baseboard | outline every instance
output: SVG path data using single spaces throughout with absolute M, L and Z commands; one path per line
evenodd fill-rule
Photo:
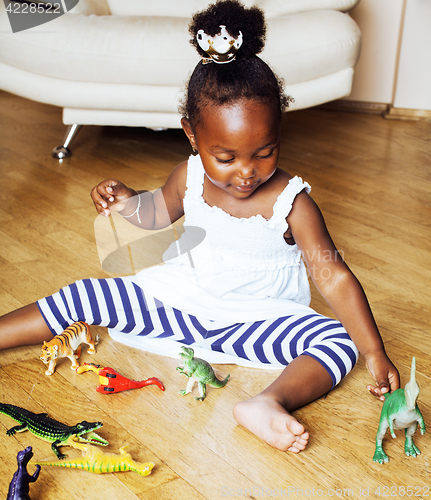
M 344 111 L 353 112 L 373 114 L 377 114 L 381 115 L 387 113 L 389 106 L 388 104 L 359 101 L 354 101 L 342 99 L 334 101 L 318 106 L 322 109 L 327 109 Z
M 391 105 L 383 103 L 377 103 L 361 101 L 353 101 L 345 99 L 340 99 L 317 106 L 321 109 L 344 111 L 382 115 L 385 119 L 404 120 L 431 120 L 431 110 L 425 110 L 401 108 L 396 108 Z
M 431 120 L 431 110 L 405 109 L 407 108 L 397 108 L 390 106 L 389 107 L 386 113 L 383 114 L 386 119 L 409 120 Z

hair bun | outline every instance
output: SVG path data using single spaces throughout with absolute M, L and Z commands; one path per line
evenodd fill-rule
M 237 59 L 253 56 L 261 52 L 265 43 L 266 26 L 263 11 L 257 7 L 246 8 L 239 1 L 233 0 L 218 0 L 216 3 L 209 5 L 207 9 L 197 13 L 193 16 L 189 27 L 189 31 L 193 38 L 189 41 L 197 50 L 200 55 L 204 57 L 207 55 L 202 48 L 198 45 L 196 37 L 199 30 L 203 30 L 208 35 L 213 37 L 220 32 L 220 26 L 224 25 L 231 36 L 236 38 L 241 31 L 243 38 L 243 42 L 236 56 Z

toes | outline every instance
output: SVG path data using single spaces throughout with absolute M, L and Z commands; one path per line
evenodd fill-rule
M 290 447 L 286 450 L 294 453 L 298 453 L 301 451 L 305 449 L 308 443 L 308 432 L 307 434 L 306 432 L 307 436 L 306 438 L 301 437 L 297 437 L 296 439 L 290 446 Z
M 305 449 L 305 446 L 300 447 L 296 442 L 295 444 L 288 448 L 287 451 L 294 453 L 298 453 L 304 449 Z
M 294 453 L 298 453 L 304 449 L 308 445 L 309 434 L 305 430 L 303 426 L 280 405 L 266 398 L 256 397 L 245 402 L 239 402 L 234 406 L 233 413 L 237 422 L 270 445 L 282 451 L 289 451 Z M 249 417 L 253 414 L 253 418 Z
M 274 431 L 284 434 L 287 432 L 291 433 L 294 437 L 298 436 L 302 436 L 305 432 L 303 425 L 299 423 L 296 419 L 289 414 L 284 413 L 278 416 L 280 417 L 274 420 Z
M 303 450 L 301 450 L 296 448 L 296 447 L 293 446 L 287 449 L 288 452 L 289 450 L 289 452 L 297 454 L 298 453 L 301 451 Z
M 286 424 L 287 427 L 290 432 L 296 436 L 300 436 L 304 434 L 305 430 L 302 424 L 300 424 L 293 416 L 292 418 L 289 414 L 289 418 Z
M 296 442 L 300 445 L 304 447 L 308 444 L 309 435 L 307 432 L 298 437 Z
M 304 427 L 295 419 L 289 415 L 280 420 L 276 426 L 279 430 L 274 429 L 277 435 L 275 447 L 282 451 L 287 451 L 297 453 L 305 449 L 308 443 L 309 433 L 304 431 Z

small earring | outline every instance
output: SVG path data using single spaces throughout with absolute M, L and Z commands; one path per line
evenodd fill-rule
M 198 150 L 193 146 L 192 147 L 192 151 L 194 155 L 197 155 L 198 154 Z

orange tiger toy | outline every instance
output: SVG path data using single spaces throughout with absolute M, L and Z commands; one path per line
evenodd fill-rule
M 63 333 L 56 336 L 49 342 L 44 342 L 42 349 L 42 355 L 40 358 L 45 364 L 49 364 L 48 368 L 45 372 L 46 375 L 53 375 L 58 358 L 67 357 L 71 360 L 72 364 L 71 369 L 75 370 L 80 366 L 76 359 L 80 357 L 81 351 L 80 344 L 85 343 L 89 345 L 88 353 L 93 355 L 96 351 L 95 346 L 99 340 L 99 336 L 93 341 L 89 327 L 85 322 L 76 322 L 64 330 Z

